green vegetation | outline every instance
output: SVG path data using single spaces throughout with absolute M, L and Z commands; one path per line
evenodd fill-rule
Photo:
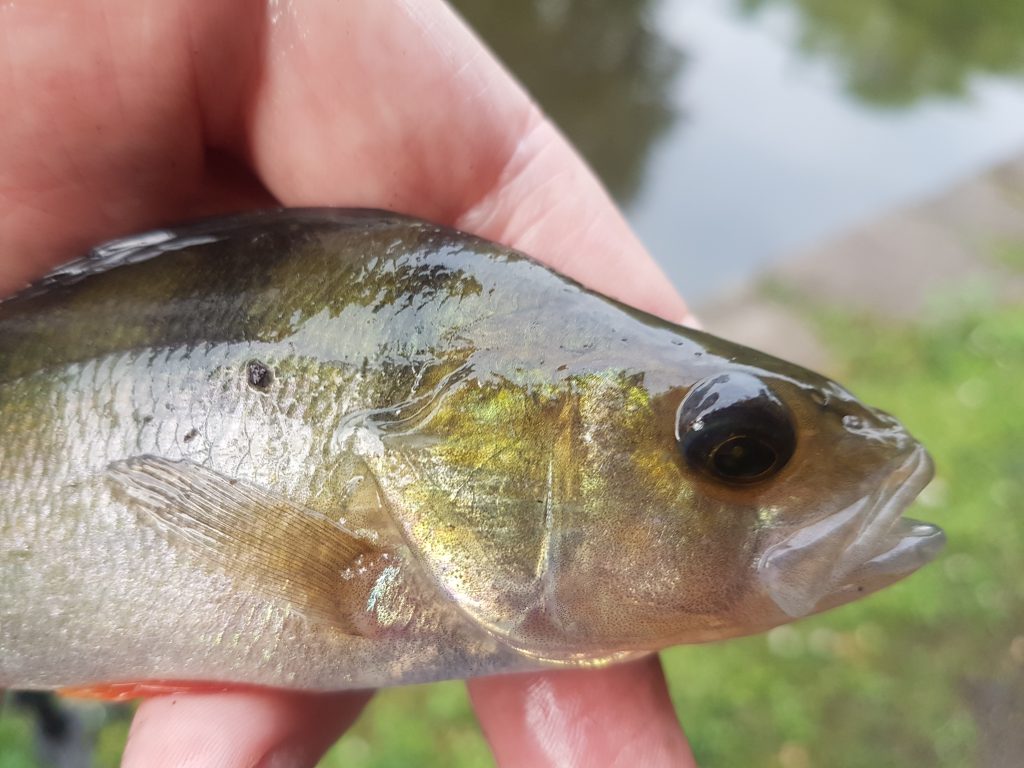
M 1024 73 L 1024 4 L 994 0 L 858 0 L 854 2 L 835 2 L 831 0 L 737 0 L 747 13 L 783 3 L 792 6 L 799 16 L 801 49 L 810 56 L 830 58 L 837 66 L 851 93 L 865 102 L 885 107 L 904 106 L 926 97 L 966 97 L 973 77 L 983 75 L 1019 75 Z
M 996 261 L 1011 269 L 1019 271 L 1024 271 L 1024 243 L 1012 242 L 999 243 L 994 246 L 994 253 Z
M 403 768 L 407 766 L 470 768 L 494 765 L 489 750 L 472 713 L 464 685 L 458 681 L 432 685 L 382 691 L 377 695 L 355 727 L 330 751 L 321 764 L 321 768 Z
M 0 718 L 0 768 L 33 768 L 36 764 L 33 759 L 31 725 L 24 717 L 7 715 L 6 711 Z
M 947 555 L 909 580 L 857 604 L 756 637 L 714 645 L 672 649 L 664 655 L 673 696 L 700 760 L 707 766 L 911 765 L 958 766 L 973 764 L 980 749 L 1004 753 L 1021 739 L 1019 724 L 1024 715 L 1024 597 L 1024 529 L 1017 518 L 1024 505 L 1024 402 L 1019 391 L 1024 377 L 1024 307 L 952 310 L 948 306 L 931 321 L 898 328 L 865 318 L 817 312 L 810 318 L 843 358 L 837 375 L 864 399 L 898 414 L 934 453 L 940 476 L 922 499 L 920 516 L 945 526 L 950 542 Z M 492 764 L 460 683 L 391 690 L 380 694 L 356 727 L 325 758 L 323 766 L 479 766 Z M 0 768 L 31 767 L 31 732 L 25 720 L 11 712 L 0 719 Z M 113 765 L 126 731 L 123 721 L 115 721 L 101 730 L 99 767 Z
M 94 702 L 82 702 L 71 705 L 82 719 L 85 733 L 92 738 L 92 768 L 118 768 L 128 733 L 130 709 L 127 705 L 106 708 Z M 9 706 L 0 713 L 0 768 L 46 768 L 45 764 L 41 766 L 36 757 L 33 732 L 35 727 L 34 721 L 26 714 Z

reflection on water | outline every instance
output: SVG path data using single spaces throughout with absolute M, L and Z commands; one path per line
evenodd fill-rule
M 530 89 L 598 171 L 672 281 L 689 300 L 700 303 L 779 258 L 904 203 L 931 195 L 1024 147 L 1024 90 L 1017 79 L 994 74 L 1018 72 L 1024 58 L 1024 4 L 995 0 L 855 0 L 523 0 L 456 0 L 457 7 Z
M 831 2 L 819 0 L 740 0 L 742 8 L 751 13 L 772 5 L 789 5 L 799 12 L 801 32 L 798 46 L 807 54 L 824 56 L 836 62 L 849 89 L 858 98 L 877 105 L 902 106 L 931 95 L 965 97 L 970 91 L 972 75 L 1018 75 L 1024 72 L 1024 4 L 1010 0 L 926 0 L 918 3 L 901 0 L 858 0 L 854 2 Z
M 633 197 L 640 183 L 649 146 L 673 121 L 677 107 L 667 89 L 683 60 L 678 50 L 651 30 L 652 0 L 454 0 L 454 5 L 516 75 L 589 161 L 619 201 Z
M 700 303 L 783 257 L 913 201 L 929 197 L 1020 150 L 1024 143 L 1024 89 L 1019 79 L 978 75 L 970 80 L 969 99 L 922 99 L 899 108 L 881 109 L 854 96 L 832 58 L 807 56 L 799 47 L 807 22 L 798 3 L 772 2 L 753 15 L 741 13 L 738 0 L 689 0 L 662 4 L 660 32 L 685 48 L 689 65 L 673 96 L 687 109 L 686 129 L 673 131 L 653 149 L 642 188 L 629 207 L 630 219 L 673 281 L 688 299 Z M 912 5 L 945 4 L 942 0 L 918 0 Z M 885 74 L 895 81 L 900 71 Z

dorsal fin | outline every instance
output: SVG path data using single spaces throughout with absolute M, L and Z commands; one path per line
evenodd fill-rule
M 35 297 L 57 288 L 73 285 L 90 276 L 100 274 L 119 267 L 140 263 L 166 253 L 219 242 L 245 230 L 258 237 L 262 228 L 279 227 L 283 224 L 293 224 L 299 227 L 314 225 L 337 227 L 347 225 L 367 226 L 376 223 L 393 227 L 397 222 L 407 225 L 424 222 L 384 211 L 360 209 L 277 208 L 206 218 L 167 228 L 162 228 L 111 240 L 94 247 L 86 254 L 59 266 L 15 294 L 0 301 L 10 301 Z

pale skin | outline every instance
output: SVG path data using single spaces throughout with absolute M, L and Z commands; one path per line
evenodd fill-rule
M 543 114 L 447 6 L 437 0 L 313 0 L 140 2 L 129 0 L 0 2 L 0 185 L 0 293 L 4 294 L 100 240 L 204 214 L 283 204 L 377 207 L 401 211 L 461 228 L 522 250 L 598 290 L 674 321 L 690 321 L 685 306 L 643 249 L 595 177 Z M 478 679 L 468 683 L 473 705 L 500 766 L 693 765 L 693 759 L 672 707 L 658 660 L 654 657 L 617 667 Z M 173 695 L 147 700 L 138 711 L 123 761 L 125 766 L 312 766 L 357 716 L 370 694 L 314 695 L 268 691 Z

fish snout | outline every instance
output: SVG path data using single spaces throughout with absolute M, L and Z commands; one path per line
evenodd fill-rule
M 857 404 L 857 408 L 849 410 L 841 419 L 842 428 L 849 435 L 861 440 L 868 440 L 875 444 L 883 444 L 890 449 L 894 449 L 900 454 L 895 461 L 898 465 L 904 456 L 914 452 L 921 447 L 900 421 L 886 411 Z
M 934 464 L 925 449 L 916 442 L 898 455 L 885 479 L 868 493 L 836 512 L 788 534 L 764 552 L 758 566 L 759 577 L 770 597 L 787 616 L 795 618 L 846 602 L 903 578 L 934 558 L 944 545 L 945 535 L 937 526 L 900 516 L 934 475 Z

